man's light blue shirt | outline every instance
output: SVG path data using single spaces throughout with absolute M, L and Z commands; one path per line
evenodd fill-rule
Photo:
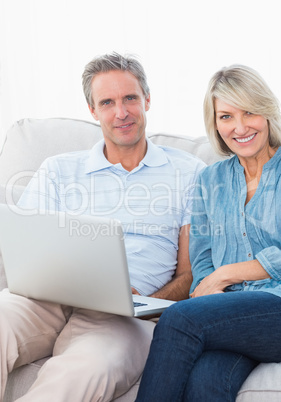
M 125 236 L 125 243 L 131 281 L 131 285 L 141 294 L 149 295 L 160 289 L 171 280 L 176 269 L 179 231 L 181 227 L 190 223 L 190 215 L 192 204 L 192 193 L 198 172 L 205 166 L 203 162 L 187 153 L 173 148 L 156 146 L 147 138 L 147 151 L 145 156 L 138 166 L 130 172 L 124 169 L 120 163 L 113 165 L 104 156 L 104 140 L 100 141 L 91 150 L 70 153 L 52 157 L 47 159 L 30 182 L 20 200 L 18 205 L 24 209 L 65 211 L 74 214 L 88 214 L 108 217 L 117 219 L 121 221 Z
M 280 211 L 281 203 L 281 147 L 275 154 L 263 167 L 262 175 L 255 193 L 250 201 L 246 204 L 247 186 L 245 179 L 244 170 L 236 156 L 208 167 L 200 173 L 194 196 L 193 210 L 190 233 L 190 255 L 193 277 L 192 292 L 202 279 L 221 266 L 232 263 L 248 261 L 257 259 L 272 278 L 256 281 L 249 281 L 231 286 L 226 290 L 241 291 L 263 290 L 281 297 L 281 215 Z

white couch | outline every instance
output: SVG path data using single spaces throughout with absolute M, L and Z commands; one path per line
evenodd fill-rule
M 102 136 L 100 127 L 93 123 L 84 121 L 60 118 L 52 119 L 24 119 L 15 123 L 8 132 L 0 157 L 0 202 L 15 203 L 33 174 L 46 157 L 57 154 L 75 150 L 87 149 L 93 146 Z M 281 402 L 281 364 L 269 364 L 260 364 L 251 374 L 243 385 L 237 398 L 237 402 Z M 220 159 L 212 150 L 206 137 L 196 138 L 165 134 L 149 134 L 148 135 L 154 143 L 176 147 L 196 155 L 209 164 L 213 163 Z M 39 369 L 47 358 L 14 370 L 9 376 L 4 402 L 12 402 L 25 393 L 33 382 Z M 138 387 L 138 382 L 124 395 L 115 400 L 119 402 L 134 402 Z M 0 252 L 0 289 L 7 287 L 2 258 Z

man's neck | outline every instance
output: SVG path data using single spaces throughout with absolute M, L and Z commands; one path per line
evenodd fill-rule
M 129 146 L 127 145 L 118 146 L 110 144 L 106 144 L 104 150 L 104 154 L 108 161 L 113 164 L 117 164 L 120 163 L 126 171 L 131 171 L 136 168 L 144 157 L 146 153 L 147 149 L 147 143 L 145 139 L 143 141 L 139 141 L 137 144 Z

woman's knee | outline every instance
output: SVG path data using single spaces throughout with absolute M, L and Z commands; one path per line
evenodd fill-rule
M 196 362 L 189 377 L 185 390 L 185 401 L 199 402 L 203 401 L 218 402 L 235 401 L 238 392 L 243 383 L 253 369 L 257 366 L 257 362 L 239 354 L 225 351 L 205 351 Z
M 198 299 L 194 304 L 195 299 L 190 299 L 182 301 L 176 303 L 164 311 L 155 329 L 155 333 L 164 335 L 162 337 L 170 336 L 174 332 L 179 332 L 186 335 L 190 332 L 197 334 L 201 334 L 202 326 L 202 321 L 200 311 L 200 305 L 198 308 Z M 205 307 L 202 307 L 202 311 L 203 311 Z

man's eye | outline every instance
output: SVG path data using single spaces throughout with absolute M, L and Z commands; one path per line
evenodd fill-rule
M 112 102 L 110 100 L 106 100 L 102 102 L 102 106 L 103 104 L 105 106 L 110 104 Z
M 136 98 L 136 96 L 128 96 L 125 98 L 129 101 L 135 100 Z

